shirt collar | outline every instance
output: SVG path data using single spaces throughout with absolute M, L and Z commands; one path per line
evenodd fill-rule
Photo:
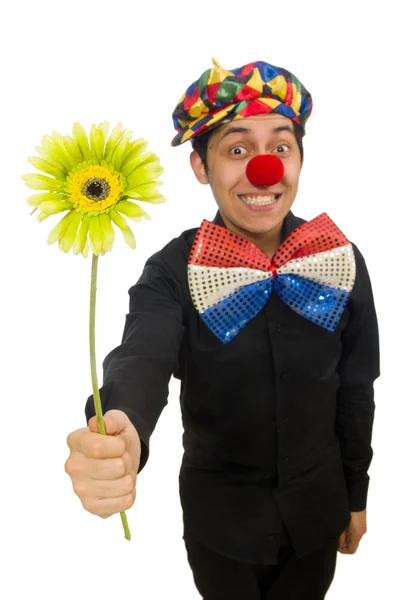
M 283 243 L 293 230 L 298 227 L 301 223 L 297 217 L 293 214 L 291 210 L 290 210 L 284 219 L 282 226 L 281 235 L 281 243 Z M 227 229 L 227 228 L 223 220 L 219 211 L 218 210 L 212 222 L 217 225 L 218 225 Z

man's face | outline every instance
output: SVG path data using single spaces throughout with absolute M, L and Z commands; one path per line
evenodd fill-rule
M 204 184 L 209 183 L 223 220 L 228 228 L 242 235 L 248 233 L 255 238 L 262 237 L 280 230 L 284 219 L 293 203 L 297 192 L 300 172 L 302 165 L 298 144 L 294 134 L 293 125 L 290 119 L 274 113 L 257 115 L 227 123 L 214 132 L 209 141 L 207 153 L 208 175 L 198 154 L 193 151 L 190 158 L 192 167 L 198 180 Z M 261 154 L 275 154 L 282 160 L 284 167 L 284 175 L 280 182 L 272 186 L 257 187 L 248 180 L 245 168 L 252 157 Z M 273 196 L 275 194 L 282 194 L 275 202 L 261 206 L 244 202 L 246 200 L 257 201 L 257 197 Z M 283 130 L 276 131 L 280 126 Z

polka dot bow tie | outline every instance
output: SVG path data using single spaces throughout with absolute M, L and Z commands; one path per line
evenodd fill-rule
M 225 344 L 231 341 L 260 311 L 266 304 L 274 288 L 279 297 L 296 313 L 331 332 L 335 331 L 347 302 L 355 280 L 356 268 L 353 246 L 325 212 L 303 224 L 294 230 L 279 247 L 271 259 L 252 242 L 233 232 L 206 220 L 202 222 L 194 240 L 188 262 L 188 281 L 193 302 L 201 317 L 216 336 Z

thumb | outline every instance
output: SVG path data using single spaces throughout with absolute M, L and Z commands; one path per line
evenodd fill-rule
M 114 409 L 107 412 L 103 417 L 106 433 L 109 435 L 115 435 L 119 434 L 124 431 L 129 422 L 127 415 L 122 411 Z M 88 425 L 90 431 L 95 432 L 99 432 L 98 419 L 96 415 L 95 415 L 89 420 Z
M 338 542 L 338 550 L 340 551 L 344 551 L 347 543 L 346 531 L 344 531 L 340 536 Z

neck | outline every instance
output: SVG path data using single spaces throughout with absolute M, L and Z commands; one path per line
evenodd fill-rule
M 251 241 L 263 251 L 271 259 L 281 243 L 281 235 L 283 222 L 280 223 L 274 228 L 268 232 L 264 233 L 257 233 L 248 231 L 234 224 L 222 215 L 222 218 L 226 226 L 229 230 L 234 232 Z

